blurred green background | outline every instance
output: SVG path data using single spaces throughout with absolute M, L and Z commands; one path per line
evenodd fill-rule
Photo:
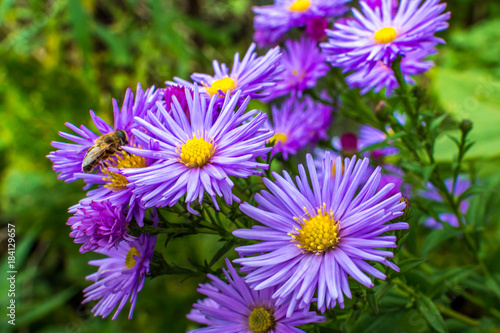
M 265 1 L 235 0 L 121 0 L 106 1 L 52 0 L 1 0 L 0 7 L 0 208 L 2 275 L 5 271 L 6 224 L 16 224 L 17 253 L 16 331 L 24 332 L 182 332 L 195 327 L 184 318 L 198 297 L 195 290 L 202 279 L 183 280 L 171 276 L 148 280 L 139 297 L 133 320 L 127 320 L 127 307 L 116 321 L 92 317 L 90 313 L 91 306 L 81 306 L 82 289 L 90 284 L 83 278 L 95 270 L 86 261 L 99 257 L 90 253 L 79 254 L 78 247 L 68 236 L 70 229 L 65 223 L 68 217 L 67 208 L 75 203 L 84 195 L 81 182 L 66 184 L 57 179 L 46 156 L 52 149 L 50 142 L 59 139 L 57 131 L 66 131 L 65 122 L 92 127 L 88 111 L 92 109 L 103 118 L 112 121 L 111 97 L 121 101 L 127 88 L 135 89 L 136 85 L 164 87 L 163 82 L 177 76 L 187 79 L 192 71 L 212 73 L 211 61 L 215 58 L 230 64 L 235 52 L 244 53 L 251 41 L 253 16 L 250 6 L 270 3 Z M 456 117 L 473 119 L 475 128 L 472 138 L 478 141 L 471 153 L 473 158 L 490 160 L 483 170 L 485 174 L 494 175 L 500 154 L 500 107 L 500 3 L 496 0 L 449 0 L 447 8 L 453 12 L 449 30 L 441 34 L 447 40 L 436 59 L 438 66 L 428 74 L 433 95 L 447 111 Z M 220 246 L 212 237 L 194 236 L 169 243 L 164 255 L 170 261 L 189 266 L 188 260 L 200 262 Z M 7 283 L 3 275 L 0 281 L 0 308 L 7 306 Z M 2 309 L 0 332 L 12 330 Z M 449 142 L 441 142 L 442 160 L 449 160 Z

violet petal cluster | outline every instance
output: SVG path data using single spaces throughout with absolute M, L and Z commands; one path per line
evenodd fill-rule
M 196 310 L 188 318 L 193 319 L 197 322 L 209 326 L 191 331 L 200 333 L 207 332 L 221 333 L 234 332 L 256 332 L 279 333 L 293 333 L 304 332 L 296 327 L 297 326 L 313 323 L 325 322 L 325 318 L 317 315 L 316 312 L 294 308 L 287 317 L 287 306 L 280 305 L 271 297 L 275 289 L 254 290 L 241 278 L 226 258 L 227 270 L 222 269 L 228 283 L 210 274 L 206 275 L 212 280 L 207 284 L 200 284 L 198 291 L 209 299 L 192 304 Z
M 249 101 L 248 96 L 237 109 L 241 96 L 242 90 L 227 95 L 216 120 L 213 112 L 217 97 L 213 97 L 208 105 L 195 84 L 193 96 L 187 92 L 186 96 L 190 117 L 189 121 L 175 96 L 172 109 L 168 113 L 160 103 L 157 112 L 148 112 L 148 121 L 141 118 L 136 118 L 137 123 L 146 129 L 148 133 L 133 129 L 142 149 L 128 147 L 124 149 L 134 155 L 156 160 L 153 164 L 145 168 L 123 170 L 124 174 L 134 187 L 133 191 L 135 195 L 141 198 L 141 203 L 146 207 L 161 207 L 175 205 L 184 194 L 189 212 L 196 213 L 189 205 L 197 200 L 201 204 L 205 192 L 211 197 L 216 208 L 218 209 L 216 196 L 223 197 L 228 205 L 239 200 L 232 192 L 233 183 L 229 176 L 245 178 L 255 174 L 261 174 L 263 169 L 268 169 L 267 164 L 257 162 L 256 158 L 265 154 L 272 148 L 265 147 L 265 143 L 273 134 L 263 126 L 267 119 L 266 115 L 256 110 L 244 112 Z
M 376 249 L 396 247 L 396 236 L 382 235 L 389 230 L 408 229 L 408 223 L 390 223 L 394 219 L 402 214 L 405 206 L 400 193 L 387 198 L 387 194 L 395 185 L 389 184 L 377 192 L 380 179 L 380 167 L 376 168 L 364 185 L 360 182 L 368 166 L 368 159 L 359 160 L 339 157 L 333 161 L 328 153 L 324 157 L 321 175 L 318 175 L 312 156 L 307 154 L 310 183 L 305 169 L 301 164 L 295 183 L 287 172 L 283 170 L 283 176 L 273 173 L 275 181 L 264 178 L 264 183 L 269 190 L 254 196 L 259 206 L 255 207 L 245 202 L 239 207 L 243 212 L 262 224 L 248 229 L 240 229 L 233 232 L 235 236 L 247 239 L 260 240 L 255 244 L 236 248 L 241 257 L 233 261 L 243 265 L 243 270 L 249 273 L 245 279 L 252 289 L 260 290 L 272 287 L 277 288 L 272 297 L 278 300 L 278 304 L 288 304 L 289 316 L 296 305 L 305 309 L 316 299 L 319 311 L 334 307 L 337 303 L 344 307 L 344 297 L 352 297 L 348 282 L 349 276 L 367 287 L 373 287 L 373 283 L 367 274 L 383 280 L 386 275 L 365 261 L 376 261 L 398 271 L 397 266 L 385 258 L 394 256 L 391 251 Z M 323 237 L 311 237 L 319 232 Z

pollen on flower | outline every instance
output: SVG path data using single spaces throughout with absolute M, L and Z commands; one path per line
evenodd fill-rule
M 126 256 L 125 263 L 126 268 L 129 269 L 130 269 L 136 266 L 137 263 L 134 257 L 140 257 L 140 252 L 137 248 L 133 247 L 131 247 Z
M 190 139 L 179 147 L 177 147 L 176 151 L 179 155 L 180 161 L 190 168 L 198 167 L 202 167 L 208 163 L 210 159 L 214 154 L 215 150 L 215 145 L 213 140 L 209 141 L 202 137 L 197 138 L 196 134 L 193 134 L 193 138 Z
M 128 168 L 143 168 L 147 166 L 146 158 L 128 153 L 124 153 L 122 154 L 115 154 L 112 158 L 108 159 L 106 164 L 108 167 L 101 169 L 104 175 L 103 180 L 107 182 L 104 186 L 110 190 L 115 192 L 126 188 L 127 184 L 129 183 L 126 177 L 119 173 L 109 171 L 109 166 L 119 169 Z
M 212 97 L 214 95 L 219 95 L 219 91 L 223 91 L 221 92 L 225 95 L 230 88 L 232 92 L 233 90 L 237 88 L 237 84 L 235 80 L 229 77 L 227 77 L 214 81 L 209 87 L 207 84 L 203 83 L 207 93 Z
M 273 328 L 275 324 L 275 319 L 273 315 L 270 311 L 263 307 L 259 307 L 254 309 L 253 309 L 249 317 L 248 322 L 249 326 L 252 331 L 256 333 L 263 332 L 267 332 Z
M 276 133 L 274 136 L 269 139 L 269 143 L 270 142 L 274 144 L 277 144 L 278 142 L 285 143 L 287 139 L 287 135 L 282 133 Z
M 305 11 L 309 9 L 311 5 L 311 1 L 307 0 L 296 0 L 290 5 L 289 10 L 292 11 L 301 12 Z
M 333 211 L 327 212 L 325 203 L 322 208 L 317 208 L 317 214 L 312 217 L 305 207 L 304 208 L 306 215 L 299 218 L 295 217 L 293 218 L 300 224 L 301 228 L 295 228 L 294 232 L 289 234 L 292 238 L 292 242 L 299 243 L 296 245 L 305 252 L 309 252 L 317 254 L 321 254 L 330 249 L 335 248 L 339 241 L 340 237 L 339 238 L 340 227 L 337 220 L 336 222 L 333 218 Z
M 385 44 L 389 43 L 393 41 L 397 38 L 397 31 L 392 27 L 384 27 L 375 32 L 374 38 L 377 43 Z

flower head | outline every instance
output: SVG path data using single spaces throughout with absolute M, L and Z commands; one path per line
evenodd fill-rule
M 301 97 L 304 90 L 315 87 L 318 79 L 326 75 L 329 69 L 325 55 L 321 53 L 315 41 L 308 38 L 302 37 L 299 41 L 287 40 L 285 44 L 286 49 L 282 57 L 281 62 L 285 70 L 279 76 L 283 79 L 277 83 L 275 87 L 270 88 L 265 91 L 270 94 L 262 100 L 267 101 L 284 95 L 295 94 Z
M 273 288 L 256 291 L 251 289 L 237 273 L 230 263 L 226 258 L 227 271 L 222 269 L 229 284 L 210 274 L 208 276 L 212 282 L 208 284 L 201 284 L 198 292 L 207 296 L 211 301 L 207 300 L 193 304 L 195 308 L 199 310 L 199 314 L 205 317 L 205 323 L 209 326 L 189 332 L 254 332 L 271 333 L 304 332 L 294 326 L 322 322 L 326 320 L 314 312 L 301 310 L 294 308 L 289 316 L 286 316 L 286 306 L 280 305 L 272 298 Z M 202 319 L 197 315 L 194 319 Z
M 279 65 L 279 60 L 281 55 L 279 46 L 270 50 L 263 56 L 258 57 L 254 51 L 256 47 L 254 43 L 251 45 L 243 58 L 240 62 L 239 53 L 235 54 L 233 65 L 230 72 L 228 68 L 225 64 L 219 64 L 218 60 L 213 60 L 214 76 L 206 74 L 195 73 L 190 77 L 196 83 L 203 86 L 202 91 L 210 98 L 214 96 L 218 96 L 221 102 L 229 91 L 234 95 L 239 91 L 243 100 L 247 97 L 258 98 L 266 96 L 268 94 L 261 92 L 266 88 L 274 86 L 279 78 L 279 74 L 282 70 L 282 66 Z M 194 89 L 194 84 L 176 77 L 174 79 L 175 83 L 167 82 L 170 84 L 179 84 Z
M 375 191 L 380 183 L 380 167 L 376 168 L 364 185 L 360 181 L 368 167 L 368 159 L 361 160 L 337 157 L 334 164 L 329 154 L 325 154 L 321 175 L 317 174 L 312 156 L 307 154 L 307 162 L 312 188 L 308 180 L 308 176 L 303 166 L 299 164 L 299 174 L 295 183 L 286 171 L 283 176 L 273 173 L 275 181 L 264 178 L 264 183 L 270 191 L 255 195 L 258 208 L 244 202 L 239 208 L 246 214 L 264 225 L 256 225 L 251 229 L 239 229 L 232 233 L 238 237 L 262 241 L 257 244 L 235 248 L 242 257 L 233 261 L 244 265 L 244 270 L 250 272 L 245 279 L 255 291 L 276 286 L 273 298 L 278 299 L 278 304 L 289 302 L 289 312 L 297 303 L 301 309 L 308 307 L 317 292 L 317 308 L 323 311 L 336 305 L 344 306 L 344 296 L 351 297 L 348 275 L 367 287 L 373 287 L 373 283 L 365 272 L 383 280 L 387 276 L 365 261 L 376 261 L 398 271 L 398 267 L 384 257 L 393 257 L 393 252 L 376 249 L 396 247 L 396 236 L 382 235 L 387 231 L 409 228 L 407 223 L 388 223 L 401 214 L 405 206 L 400 193 L 387 198 L 386 194 L 393 188 L 394 184 L 389 184 L 379 191 Z
M 315 41 L 321 41 L 327 36 L 325 31 L 328 27 L 328 20 L 325 18 L 321 17 L 317 17 L 309 20 L 306 25 L 306 32 L 309 36 L 309 37 Z
M 76 143 L 52 142 L 53 147 L 60 149 L 47 155 L 54 164 L 54 171 L 60 172 L 59 179 L 63 179 L 68 182 L 83 179 L 87 184 L 84 190 L 98 184 L 98 188 L 89 191 L 86 198 L 82 199 L 80 203 L 70 208 L 70 213 L 75 213 L 80 206 L 88 206 L 90 202 L 95 201 L 109 200 L 114 205 L 121 205 L 127 208 L 127 218 L 129 222 L 133 215 L 141 226 L 145 210 L 139 204 L 126 177 L 122 174 L 121 170 L 129 168 L 141 168 L 151 164 L 151 160 L 135 155 L 127 153 L 120 148 L 113 154 L 104 158 L 99 158 L 93 173 L 82 173 L 82 164 L 88 151 L 104 151 L 109 143 L 101 139 L 106 135 L 114 135 L 119 130 L 125 132 L 128 138 L 127 147 L 137 147 L 138 143 L 131 129 L 139 129 L 138 125 L 134 121 L 134 117 L 142 118 L 146 116 L 147 111 L 153 111 L 157 108 L 156 103 L 163 95 L 153 87 L 143 92 L 140 84 L 138 84 L 135 97 L 129 88 L 126 93 L 123 104 L 120 110 L 117 100 L 113 99 L 114 120 L 114 126 L 109 125 L 92 111 L 90 112 L 92 119 L 100 134 L 95 134 L 83 125 L 79 128 L 69 123 L 65 124 L 74 131 L 77 135 L 60 132 L 61 136 Z
M 145 277 L 149 274 L 149 265 L 152 258 L 157 236 L 150 237 L 146 233 L 137 238 L 129 237 L 120 243 L 117 248 L 113 247 L 109 249 L 103 248 L 95 252 L 107 255 L 108 258 L 90 261 L 89 264 L 95 266 L 99 266 L 98 271 L 86 277 L 87 280 L 95 282 L 84 290 L 84 303 L 95 300 L 99 300 L 92 310 L 95 316 L 107 317 L 116 307 L 115 313 L 112 319 L 115 320 L 129 299 L 131 305 L 128 318 L 131 319 L 133 314 L 138 294 L 142 289 L 145 281 Z
M 161 104 L 156 113 L 148 112 L 148 121 L 136 117 L 138 124 L 146 129 L 149 133 L 133 130 L 143 148 L 125 148 L 129 153 L 151 159 L 157 159 L 155 163 L 145 168 L 122 170 L 128 180 L 134 184 L 134 193 L 142 199 L 142 203 L 148 207 L 161 207 L 174 205 L 182 196 L 186 195 L 185 201 L 190 211 L 196 213 L 189 205 L 196 200 L 201 204 L 205 192 L 210 196 L 217 207 L 216 195 L 224 198 L 227 204 L 231 205 L 233 200 L 240 201 L 232 192 L 233 183 L 229 176 L 246 178 L 254 174 L 260 174 L 262 169 L 267 169 L 269 165 L 256 162 L 256 158 L 268 152 L 271 148 L 265 147 L 265 142 L 272 136 L 272 132 L 263 128 L 267 118 L 265 114 L 255 110 L 244 113 L 249 100 L 245 99 L 235 112 L 235 108 L 240 98 L 241 91 L 226 97 L 218 117 L 214 121 L 213 113 L 216 97 L 212 98 L 208 106 L 205 97 L 201 97 L 195 84 L 193 98 L 190 93 L 185 93 L 190 116 L 189 122 L 179 103 L 173 103 L 171 111 L 167 112 Z
M 442 223 L 446 222 L 454 227 L 459 227 L 459 222 L 455 214 L 448 212 L 443 212 L 438 214 L 439 221 L 432 217 L 428 217 L 423 223 L 428 227 L 438 229 L 443 228 Z M 453 184 L 453 179 L 451 178 L 445 180 L 445 186 L 452 194 L 455 201 L 472 185 L 468 178 L 462 176 L 457 178 L 456 184 Z M 442 196 L 438 191 L 436 187 L 429 183 L 427 186 L 428 190 L 421 192 L 421 196 L 428 199 L 440 202 L 444 202 L 445 199 Z M 464 214 L 467 212 L 469 205 L 469 200 L 462 200 L 459 207 L 461 213 Z
M 374 10 L 378 7 L 380 11 L 382 8 L 382 4 L 383 0 L 365 0 L 365 2 L 368 6 Z M 398 0 L 391 0 L 391 12 L 394 16 L 396 14 L 398 7 Z
M 388 139 L 389 136 L 394 134 L 394 132 L 390 126 L 387 126 L 385 132 L 381 130 L 375 128 L 368 125 L 362 125 L 359 130 L 359 149 L 362 150 L 367 148 L 373 145 L 381 143 Z M 395 147 L 391 146 L 381 148 L 377 149 L 365 153 L 366 156 L 371 156 L 375 160 L 379 160 L 384 157 L 399 154 L 399 149 Z M 404 115 L 402 124 L 404 124 Z
M 346 81 L 351 88 L 361 88 L 361 94 L 364 94 L 373 89 L 375 94 L 385 88 L 385 94 L 388 98 L 399 85 L 392 69 L 380 61 L 374 66 L 368 64 L 356 70 L 351 74 L 347 76 Z M 411 84 L 416 84 L 410 75 L 419 75 L 427 71 L 434 66 L 434 62 L 423 60 L 429 55 L 437 52 L 433 47 L 429 47 L 424 50 L 420 50 L 409 52 L 403 57 L 400 65 L 405 82 Z
M 174 96 L 182 110 L 184 110 L 187 118 L 189 119 L 189 110 L 186 97 L 186 93 L 189 91 L 192 97 L 193 90 L 187 87 L 183 86 L 176 85 L 167 86 L 164 90 L 163 95 L 163 106 L 169 113 L 172 107 L 172 103 L 174 103 Z
M 103 201 L 95 201 L 85 202 L 77 208 L 76 213 L 68 220 L 67 224 L 71 226 L 72 231 L 69 236 L 75 238 L 74 242 L 78 244 L 83 244 L 80 249 L 80 253 L 105 248 L 109 250 L 113 247 L 117 247 L 119 243 L 124 240 L 128 230 L 127 227 L 128 223 L 124 214 L 122 205 L 114 205 L 108 200 Z
M 129 144 L 133 144 L 135 140 L 131 133 L 131 129 L 135 127 L 134 117 L 144 117 L 147 110 L 156 108 L 156 102 L 160 96 L 159 91 L 152 87 L 144 92 L 138 83 L 135 99 L 133 94 L 129 88 L 126 92 L 124 100 L 121 110 L 119 107 L 117 101 L 113 98 L 114 124 L 112 127 L 90 110 L 90 115 L 94 124 L 100 133 L 96 134 L 89 130 L 86 126 L 82 125 L 79 128 L 70 123 L 64 124 L 78 135 L 61 132 L 58 133 L 64 138 L 72 141 L 75 143 L 52 142 L 52 146 L 59 150 L 51 152 L 47 157 L 54 163 L 53 170 L 59 173 L 58 178 L 67 182 L 72 182 L 83 178 L 88 184 L 87 188 L 93 185 L 96 181 L 96 177 L 86 177 L 82 170 L 82 164 L 87 151 L 96 143 L 100 136 L 114 132 L 117 130 L 122 130 L 126 132 L 129 138 Z M 101 164 L 97 164 L 97 172 L 100 176 L 96 183 L 102 182 Z
M 195 306 L 186 317 L 190 320 L 200 324 L 201 324 L 210 326 L 214 324 L 208 319 L 206 315 L 202 314 L 198 307 L 209 308 L 213 308 L 214 312 L 220 309 L 220 305 L 216 302 L 210 298 L 206 298 L 202 300 L 198 300 Z M 217 289 L 214 288 L 214 292 L 215 290 L 217 293 Z
M 334 24 L 336 30 L 327 30 L 329 42 L 321 44 L 324 51 L 330 54 L 329 60 L 333 66 L 342 68 L 344 72 L 351 70 L 358 70 L 367 66 L 371 69 L 381 62 L 386 66 L 390 66 L 398 55 L 404 55 L 414 51 L 425 51 L 433 48 L 435 44 L 445 42 L 440 38 L 436 37 L 435 33 L 449 27 L 447 22 L 451 13 L 442 14 L 447 4 L 439 4 L 439 0 L 401 0 L 396 14 L 392 14 L 392 0 L 382 0 L 382 7 L 372 7 L 365 2 L 361 1 L 362 14 L 356 9 L 352 9 L 354 18 L 341 23 Z
M 272 106 L 272 114 L 273 124 L 268 123 L 268 126 L 274 130 L 275 134 L 270 140 L 274 145 L 272 155 L 281 152 L 285 160 L 288 159 L 288 155 L 294 155 L 300 150 L 309 145 L 314 146 L 318 140 L 327 138 L 328 137 L 326 132 L 332 121 L 331 115 L 332 111 L 332 107 L 314 101 L 307 95 L 302 101 L 294 97 L 289 97 L 280 107 Z
M 348 9 L 344 5 L 351 0 L 276 0 L 273 5 L 258 7 L 253 7 L 253 10 L 256 15 L 254 19 L 254 27 L 256 32 L 254 36 L 260 47 L 275 44 L 283 34 L 294 27 L 301 27 L 307 25 L 309 21 L 321 18 L 337 17 L 345 13 Z

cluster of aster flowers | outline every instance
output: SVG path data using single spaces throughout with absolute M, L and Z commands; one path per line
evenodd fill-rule
M 387 272 L 380 270 L 380 263 L 398 272 L 398 266 L 389 259 L 395 254 L 387 249 L 397 247 L 394 231 L 410 228 L 401 218 L 407 207 L 408 188 L 403 186 L 405 172 L 397 165 L 398 143 L 391 126 L 376 128 L 362 124 L 356 133 L 345 131 L 337 137 L 330 134 L 340 100 L 321 85 L 320 80 L 328 74 L 331 65 L 350 73 L 344 79 L 351 88 L 361 88 L 361 93 L 385 91 L 388 97 L 399 84 L 392 66 L 399 56 L 401 73 L 406 82 L 415 83 L 411 77 L 427 71 L 434 64 L 426 59 L 442 41 L 434 34 L 446 28 L 449 15 L 437 0 L 360 1 L 361 11 L 352 8 L 352 17 L 340 17 L 348 12 L 348 0 L 276 0 L 272 6 L 255 7 L 255 43 L 273 47 L 259 57 L 254 42 L 242 58 L 236 53 L 231 67 L 213 60 L 213 74 L 193 73 L 190 81 L 175 77 L 162 89 L 137 87 L 135 95 L 127 89 L 121 108 L 113 98 L 114 122 L 112 126 L 91 111 L 91 119 L 99 133 L 66 123 L 75 134 L 60 132 L 62 137 L 74 143 L 52 142 L 56 150 L 47 155 L 60 179 L 69 182 L 84 180 L 86 196 L 69 209 L 70 236 L 83 252 L 92 251 L 107 257 L 88 262 L 100 268 L 86 279 L 94 283 L 84 290 L 84 302 L 98 301 L 92 312 L 105 318 L 114 310 L 113 320 L 130 303 L 129 319 L 133 313 L 138 296 L 150 271 L 157 238 L 146 227 L 160 228 L 158 209 L 168 210 L 176 204 L 195 216 L 207 207 L 221 212 L 221 205 L 234 206 L 241 202 L 241 189 L 235 188 L 240 178 L 268 175 L 260 180 L 267 189 L 254 194 L 255 205 L 245 201 L 236 208 L 254 225 L 250 228 L 230 230 L 235 237 L 253 242 L 235 249 L 240 256 L 232 262 L 241 265 L 238 272 L 226 257 L 225 282 L 214 275 L 207 275 L 211 282 L 200 285 L 199 292 L 208 297 L 195 303 L 188 319 L 207 326 L 192 332 L 302 332 L 297 326 L 326 321 L 313 308 L 322 313 L 339 305 L 342 310 L 352 294 L 349 280 L 371 289 L 375 285 L 372 277 L 385 280 Z M 426 220 L 425 225 L 437 228 L 443 221 L 457 227 L 461 221 L 444 212 L 437 217 Z M 460 177 L 445 184 L 450 192 L 459 197 L 471 184 Z M 288 171 L 270 172 L 269 161 L 274 159 L 298 172 L 294 178 Z M 270 103 L 270 111 L 250 110 L 248 106 L 251 98 Z M 430 200 L 443 201 L 441 193 L 431 186 L 421 196 Z M 305 29 L 305 34 L 297 40 L 285 38 L 290 29 Z M 401 127 L 405 125 L 406 116 L 394 112 L 393 117 Z M 308 150 L 305 167 L 293 159 Z M 460 210 L 464 214 L 469 204 L 463 200 Z M 139 236 L 133 236 L 132 229 L 142 231 Z M 285 47 L 276 45 L 282 39 Z
M 276 84 L 276 78 L 281 69 L 279 47 L 262 56 L 256 56 L 253 44 L 241 62 L 237 54 L 229 77 L 226 65 L 216 68 L 216 78 L 203 77 L 199 83 L 172 84 L 163 89 L 150 88 L 145 91 L 138 84 L 135 96 L 130 89 L 126 92 L 122 108 L 113 98 L 114 124 L 110 125 L 91 111 L 91 118 L 99 133 L 95 133 L 83 125 L 79 127 L 66 123 L 75 134 L 60 132 L 60 136 L 74 143 L 58 142 L 51 143 L 57 149 L 48 155 L 60 179 L 70 182 L 83 179 L 87 196 L 68 210 L 73 214 L 68 220 L 75 243 L 81 244 L 80 252 L 94 251 L 109 257 L 89 263 L 100 267 L 98 272 L 86 277 L 95 283 L 86 289 L 84 302 L 99 300 L 92 312 L 105 317 L 116 307 L 115 318 L 130 298 L 130 318 L 133 312 L 138 292 L 142 289 L 146 275 L 150 273 L 149 266 L 157 238 L 146 233 L 137 238 L 130 235 L 131 223 L 135 223 L 140 227 L 157 224 L 158 220 L 155 209 L 176 204 L 182 197 L 190 213 L 198 214 L 191 206 L 192 202 L 202 203 L 205 193 L 211 198 L 214 205 L 218 209 L 217 197 L 223 197 L 228 206 L 240 199 L 231 191 L 234 184 L 230 177 L 247 177 L 260 174 L 269 167 L 256 159 L 272 150 L 265 144 L 274 134 L 266 127 L 267 115 L 257 110 L 246 110 L 251 97 L 265 97 L 264 90 Z M 227 82 L 232 76 L 234 80 L 228 87 Z

